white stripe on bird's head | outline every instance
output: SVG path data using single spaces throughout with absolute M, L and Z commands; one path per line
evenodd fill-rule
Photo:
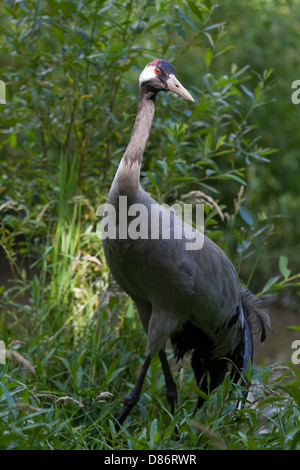
M 140 86 L 144 83 L 151 80 L 156 77 L 155 70 L 156 67 L 151 65 L 147 65 L 144 69 L 140 75 L 139 80 L 139 84 Z

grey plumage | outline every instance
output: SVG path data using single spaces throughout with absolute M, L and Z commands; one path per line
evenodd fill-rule
M 146 359 L 135 388 L 125 399 L 122 411 L 118 420 L 121 425 L 139 398 L 144 378 L 153 356 L 159 353 L 167 388 L 167 396 L 173 412 L 177 399 L 177 390 L 169 368 L 164 350 L 167 339 L 171 338 L 175 355 L 179 360 L 187 351 L 192 351 L 192 364 L 198 384 L 206 373 L 210 372 L 211 388 L 215 387 L 221 383 L 228 369 L 228 362 L 219 358 L 226 357 L 231 359 L 242 373 L 248 367 L 248 363 L 252 358 L 252 332 L 261 332 L 261 339 L 265 339 L 265 330 L 270 326 L 268 316 L 259 309 L 255 296 L 248 291 L 241 289 L 235 269 L 225 254 L 213 241 L 204 236 L 204 246 L 198 250 L 186 250 L 186 243 L 191 235 L 201 235 L 172 213 L 171 218 L 172 235 L 170 239 L 150 239 L 121 239 L 119 235 L 120 226 L 118 217 L 116 223 L 117 239 L 103 238 L 103 246 L 107 262 L 111 272 L 118 283 L 134 301 L 147 336 Z M 126 196 L 128 205 L 143 204 L 148 210 L 148 235 L 151 236 L 151 221 L 150 210 L 152 206 L 163 212 L 166 211 L 140 187 L 140 170 L 143 153 L 149 137 L 155 106 L 155 100 L 158 92 L 170 90 L 192 101 L 192 97 L 175 78 L 175 70 L 167 61 L 157 60 L 147 65 L 140 79 L 139 106 L 131 138 L 120 164 L 110 190 L 107 203 L 113 205 L 118 211 L 120 196 Z M 175 229 L 183 230 L 185 235 L 182 239 L 175 239 L 174 234 Z M 205 380 L 201 386 L 205 389 Z M 201 405 L 200 398 L 197 406 Z

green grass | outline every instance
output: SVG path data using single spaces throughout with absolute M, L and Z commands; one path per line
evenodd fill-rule
M 155 360 L 145 383 L 144 392 L 139 403 L 122 429 L 116 434 L 113 424 L 120 408 L 120 400 L 126 388 L 132 386 L 131 380 L 124 380 L 117 390 L 116 385 L 123 369 L 119 361 L 106 368 L 104 359 L 102 372 L 94 383 L 82 364 L 83 352 L 73 359 L 54 354 L 45 374 L 37 373 L 33 375 L 20 367 L 13 368 L 10 359 L 5 369 L 2 365 L 0 388 L 0 405 L 1 449 L 129 449 L 133 450 L 192 449 L 292 449 L 299 448 L 299 400 L 293 387 L 300 385 L 300 374 L 290 370 L 287 377 L 279 377 L 253 386 L 254 404 L 247 403 L 243 409 L 236 409 L 234 398 L 226 398 L 223 386 L 211 394 L 201 410 L 193 414 L 196 394 L 191 380 L 184 380 L 179 392 L 180 402 L 174 416 L 171 415 L 165 402 L 163 382 L 160 377 L 156 380 L 158 364 Z M 129 362 L 131 368 L 137 368 L 139 360 Z M 178 429 L 179 437 L 175 434 L 175 425 Z M 265 374 L 269 375 L 271 371 L 266 369 Z
M 18 296 L 24 287 L 6 289 L 3 293 L 3 307 L 1 319 L 2 336 L 9 350 L 6 365 L 0 365 L 0 449 L 7 449 L 178 449 L 292 449 L 300 447 L 299 419 L 300 403 L 300 372 L 291 364 L 283 367 L 262 365 L 261 370 L 253 370 L 252 402 L 245 402 L 243 409 L 236 409 L 236 396 L 242 396 L 243 388 L 232 385 L 228 375 L 223 385 L 209 395 L 201 410 L 193 414 L 197 398 L 197 390 L 188 360 L 174 367 L 174 374 L 179 390 L 179 405 L 173 417 L 170 413 L 165 394 L 165 385 L 158 358 L 154 359 L 146 378 L 141 399 L 120 431 L 116 434 L 113 424 L 119 413 L 123 397 L 133 387 L 143 360 L 146 342 L 145 335 L 135 315 L 131 301 L 120 294 L 113 283 L 108 286 L 103 279 L 91 274 L 93 264 L 100 269 L 104 268 L 93 261 L 84 261 L 84 251 L 80 257 L 69 250 L 64 254 L 74 267 L 70 275 L 68 262 L 64 265 L 61 251 L 54 267 L 53 255 L 49 253 L 48 273 L 42 285 L 42 276 L 27 280 L 27 304 Z M 89 235 L 75 230 L 80 248 L 91 245 L 86 239 Z M 52 272 L 59 276 L 54 297 Z M 68 282 L 69 292 L 61 291 L 64 282 Z M 174 364 L 170 350 L 169 359 Z M 175 431 L 176 425 L 179 433 L 177 438 Z

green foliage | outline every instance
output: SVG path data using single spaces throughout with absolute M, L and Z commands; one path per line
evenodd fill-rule
M 250 207 L 259 207 L 261 211 L 282 219 L 275 224 L 273 235 L 269 242 L 269 257 L 265 261 L 265 274 L 276 267 L 278 257 L 282 254 L 289 256 L 292 269 L 298 269 L 300 259 L 298 250 L 300 229 L 297 214 L 299 203 L 298 176 L 300 171 L 298 153 L 300 144 L 299 133 L 295 132 L 300 119 L 300 107 L 291 103 L 292 84 L 300 75 L 300 69 L 296 51 L 299 43 L 299 30 L 297 26 L 300 16 L 300 6 L 297 0 L 286 1 L 272 0 L 267 2 L 260 0 L 238 2 L 230 0 L 220 3 L 220 8 L 215 12 L 218 18 L 230 18 L 230 27 L 224 41 L 224 45 L 237 44 L 231 54 L 231 59 L 242 66 L 248 64 L 251 56 L 251 67 L 261 75 L 265 69 L 272 69 L 273 87 L 269 96 L 269 105 L 260 107 L 250 121 L 263 130 L 263 137 L 266 146 L 278 148 L 278 152 L 270 157 L 270 163 L 266 166 L 254 161 L 249 173 L 247 196 Z M 216 68 L 226 66 L 226 56 L 221 56 Z
M 252 379 L 255 383 L 251 389 L 251 402 L 245 402 L 243 408 L 236 408 L 236 394 L 243 400 L 243 388 L 231 385 L 228 375 L 221 387 L 208 396 L 203 408 L 194 415 L 193 411 L 196 398 L 197 388 L 192 386 L 191 372 L 179 373 L 177 379 L 180 383 L 180 403 L 173 417 L 170 413 L 163 397 L 164 385 L 162 379 L 157 379 L 158 361 L 154 361 L 146 378 L 145 391 L 129 422 L 116 433 L 113 425 L 114 421 L 112 414 L 116 414 L 120 405 L 118 395 L 124 393 L 122 382 L 127 357 L 118 357 L 113 362 L 109 356 L 109 346 L 115 345 L 110 332 L 104 345 L 98 344 L 96 361 L 106 377 L 100 388 L 87 373 L 93 352 L 89 342 L 95 332 L 87 331 L 82 337 L 81 344 L 75 351 L 65 351 L 50 337 L 51 352 L 35 372 L 40 374 L 38 379 L 25 370 L 22 378 L 14 379 L 15 368 L 7 375 L 1 371 L 0 394 L 0 419 L 2 434 L 1 449 L 106 449 L 153 450 L 208 449 L 248 450 L 267 449 L 300 449 L 298 418 L 300 409 L 299 392 L 300 379 L 299 372 L 292 364 L 285 367 L 284 373 L 280 375 L 278 367 L 268 366 L 259 371 L 252 370 Z M 43 342 L 40 338 L 36 343 L 44 351 Z M 119 387 L 111 385 L 119 378 Z M 110 368 L 105 368 L 105 361 L 110 361 Z M 33 359 L 36 354 L 31 347 Z M 175 432 L 177 427 L 179 438 Z M 10 360 L 7 367 L 11 368 Z
M 270 261 L 268 249 L 277 230 L 278 204 L 266 197 L 265 182 L 270 177 L 274 148 L 282 146 L 279 138 L 274 142 L 270 136 L 274 118 L 268 127 L 265 111 L 272 103 L 272 81 L 277 69 L 269 60 L 265 67 L 261 58 L 255 73 L 251 67 L 256 56 L 248 52 L 246 64 L 239 56 L 243 47 L 235 38 L 242 16 L 237 9 L 238 21 L 227 27 L 222 8 L 214 1 L 145 1 L 86 0 L 81 2 L 54 0 L 5 0 L 0 6 L 3 28 L 0 44 L 0 79 L 6 83 L 6 106 L 1 105 L 0 162 L 0 190 L 1 256 L 6 274 L 1 282 L 0 336 L 8 349 L 6 365 L 0 365 L 0 448 L 6 449 L 213 449 L 299 448 L 299 371 L 291 364 L 284 375 L 272 377 L 275 368 L 263 365 L 262 371 L 250 371 L 256 380 L 253 403 L 237 410 L 231 391 L 243 399 L 242 388 L 233 386 L 228 375 L 222 387 L 208 395 L 203 410 L 192 416 L 198 391 L 190 370 L 186 366 L 176 373 L 180 389 L 180 403 L 173 418 L 164 399 L 164 382 L 157 357 L 152 363 L 140 402 L 120 432 L 116 433 L 113 426 L 123 397 L 133 385 L 142 360 L 145 337 L 131 302 L 110 279 L 96 231 L 96 208 L 104 200 L 119 161 L 129 139 L 137 104 L 138 73 L 151 58 L 164 57 L 175 63 L 179 78 L 197 100 L 194 108 L 166 93 L 159 96 L 151 137 L 145 153 L 142 171 L 142 184 L 160 203 L 205 202 L 206 233 L 223 247 L 234 262 L 244 283 L 257 286 L 263 297 L 299 284 L 299 275 L 294 273 L 294 260 L 285 252 Z M 286 18 L 281 10 L 277 18 L 279 31 Z M 258 277 L 266 265 L 270 268 L 266 276 Z M 177 426 L 179 439 L 174 434 Z

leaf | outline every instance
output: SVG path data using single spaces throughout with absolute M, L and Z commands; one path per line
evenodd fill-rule
M 211 58 L 212 54 L 210 49 L 206 48 L 204 54 L 204 58 L 206 66 L 207 67 L 209 67 L 211 60 Z
M 209 400 L 209 396 L 208 393 L 207 393 L 202 390 L 197 386 L 195 385 L 191 385 L 191 390 L 196 393 L 199 397 L 203 398 L 205 401 Z M 206 378 L 205 379 L 206 381 Z
M 263 86 L 262 82 L 259 82 L 255 89 L 255 93 L 254 94 L 256 99 L 258 99 L 260 95 L 263 88 Z
M 287 326 L 287 328 L 292 329 L 296 331 L 299 331 L 300 333 L 300 326 L 293 325 L 291 326 Z
M 219 176 L 218 175 L 217 179 L 224 180 L 228 179 L 232 179 L 236 181 L 244 186 L 246 185 L 246 183 L 242 178 L 237 175 L 233 173 L 229 173 L 229 172 Z
M 241 75 L 247 70 L 249 69 L 250 65 L 245 65 L 245 66 L 241 68 L 241 69 L 234 73 L 234 76 L 235 78 Z
M 187 2 L 189 7 L 199 19 L 203 22 L 203 18 L 202 14 L 194 2 L 190 0 L 187 0 Z
M 300 440 L 300 430 L 294 430 L 293 433 L 293 437 L 291 441 L 289 446 L 289 450 L 295 450 L 297 447 L 297 445 Z M 291 433 L 288 434 L 291 435 Z
M 151 424 L 150 429 L 150 443 L 149 443 L 151 448 L 153 448 L 155 444 L 157 433 L 157 419 L 154 419 Z
M 156 23 L 150 25 L 145 29 L 144 34 L 149 33 L 150 30 L 157 28 L 163 24 L 164 24 L 165 21 L 163 20 L 162 20 L 155 22 Z M 160 5 L 159 8 L 160 10 Z
M 208 155 L 212 147 L 213 135 L 211 131 L 210 133 L 208 133 L 205 139 L 205 143 L 204 152 L 205 156 L 209 156 Z
M 13 149 L 16 146 L 17 142 L 17 137 L 15 133 L 12 133 L 10 136 L 10 145 Z
M 279 261 L 279 267 L 280 271 L 283 276 L 285 280 L 290 276 L 291 272 L 291 271 L 287 266 L 288 262 L 288 258 L 285 256 L 280 256 Z
M 6 400 L 11 410 L 11 412 L 15 419 L 17 419 L 19 413 L 13 408 L 16 404 L 16 403 L 13 397 L 9 391 L 4 384 L 0 382 L 0 387 L 2 387 L 2 390 L 6 398 Z
M 120 358 L 118 355 L 112 362 L 108 369 L 107 370 L 105 376 L 105 384 L 109 384 L 115 377 L 119 375 L 121 371 L 125 369 L 125 367 L 121 367 L 117 368 L 117 366 L 120 362 Z
M 267 404 L 272 404 L 282 402 L 286 400 L 286 397 L 281 397 L 277 396 L 275 397 L 270 397 L 266 399 L 263 400 L 259 406 L 263 407 L 264 406 Z
M 279 280 L 280 276 L 275 276 L 271 278 L 270 278 L 265 285 L 262 291 L 263 292 L 264 292 L 268 290 Z
M 219 148 L 223 143 L 226 139 L 226 135 L 222 135 L 224 136 L 219 137 L 216 144 L 216 150 L 219 149 Z M 230 151 L 226 150 L 228 151 L 224 151 L 228 153 Z M 216 155 L 215 153 L 214 155 Z
M 289 393 L 293 398 L 299 407 L 300 407 L 300 390 L 299 386 L 300 384 L 300 380 L 296 380 L 289 382 L 286 384 L 285 385 L 285 389 L 287 389 Z
M 224 400 L 227 396 L 229 392 L 230 382 L 230 373 L 227 373 L 224 380 L 223 385 L 223 398 Z
M 160 166 L 163 170 L 166 176 L 167 174 L 168 176 L 169 169 L 167 161 L 163 160 L 158 160 L 157 162 L 158 166 Z
M 264 80 L 267 80 L 273 72 L 273 69 L 271 68 L 268 70 L 264 70 L 263 75 Z
M 134 319 L 135 317 L 135 311 L 134 307 L 133 302 L 130 301 L 127 310 L 126 308 L 125 317 L 129 319 Z
M 159 12 L 161 8 L 161 0 L 155 0 L 155 3 L 156 11 Z
M 259 155 L 269 155 L 275 153 L 279 151 L 279 149 L 271 149 L 265 148 L 267 149 L 263 149 L 258 151 Z
M 246 86 L 241 84 L 242 85 L 240 85 L 243 91 L 247 96 L 251 98 L 252 101 L 254 101 L 254 95 Z
M 215 58 L 223 54 L 229 50 L 233 49 L 236 46 L 230 45 L 226 47 L 216 54 L 215 54 L 214 58 L 215 56 Z
M 80 96 L 80 100 L 82 100 L 89 97 L 93 97 L 93 94 L 84 94 Z
M 253 226 L 253 220 L 252 216 L 250 212 L 246 207 L 240 205 L 239 212 L 242 218 L 249 226 Z
M 60 43 L 63 43 L 64 39 L 64 34 L 63 29 L 56 26 L 56 25 L 52 25 L 50 26 L 56 37 Z

